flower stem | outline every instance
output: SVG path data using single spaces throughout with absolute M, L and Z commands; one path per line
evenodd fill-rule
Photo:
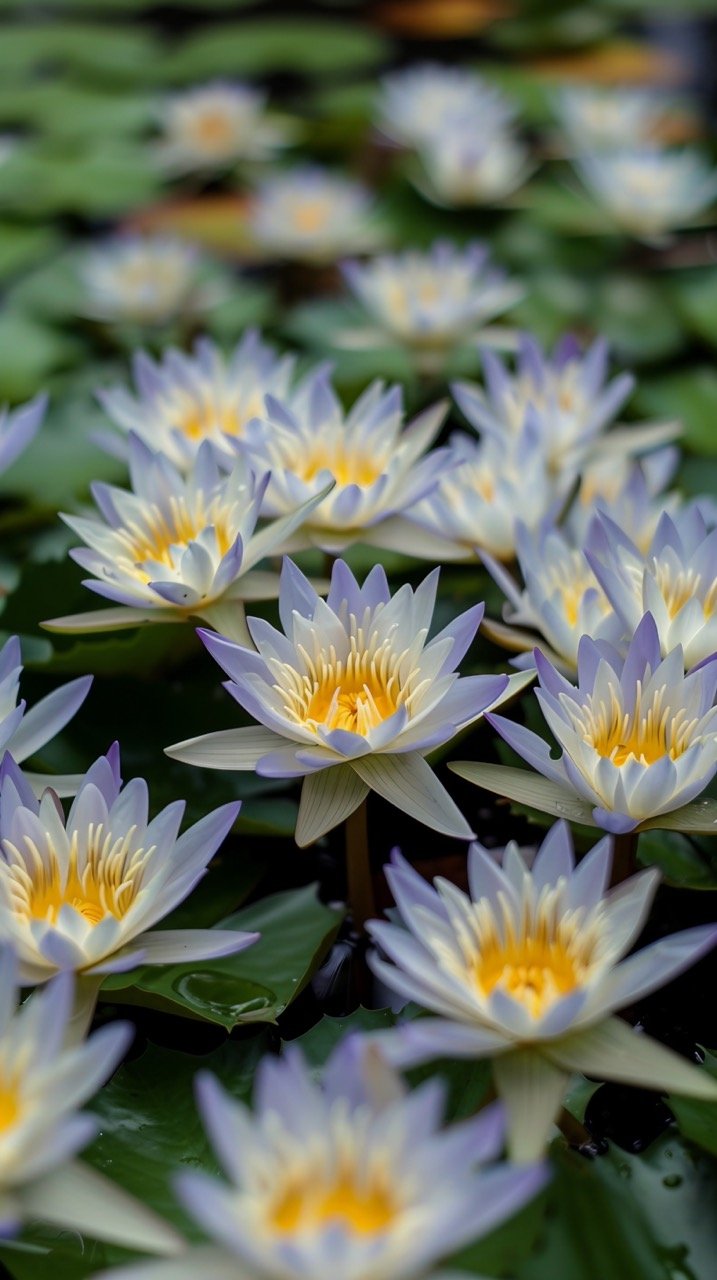
M 365 798 L 357 809 L 346 819 L 345 826 L 346 861 L 347 883 L 348 891 L 347 895 L 355 930 L 363 934 L 366 920 L 376 915 L 368 842 L 367 817 L 367 807 Z
M 639 832 L 634 831 L 614 836 L 612 874 L 611 885 L 614 886 L 621 883 L 637 871 L 637 849 Z
M 103 979 L 102 975 L 91 975 L 76 974 L 75 982 L 72 1013 L 68 1022 L 65 1035 L 65 1046 L 70 1047 L 79 1044 L 85 1039 L 92 1022 L 100 989 Z

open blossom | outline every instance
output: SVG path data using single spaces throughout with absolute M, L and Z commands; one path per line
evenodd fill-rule
M 344 274 L 350 287 L 380 331 L 411 347 L 439 349 L 469 342 L 490 321 L 520 300 L 524 292 L 520 285 L 507 281 L 505 274 L 488 263 L 489 251 L 484 245 L 473 243 L 461 248 L 449 241 L 438 240 L 428 251 L 408 250 L 402 253 L 381 255 L 364 263 L 352 262 L 344 265 Z
M 383 1062 L 377 1050 L 351 1035 L 331 1054 L 319 1083 L 298 1049 L 290 1045 L 280 1060 L 266 1057 L 258 1068 L 253 1111 L 227 1094 L 214 1076 L 204 1071 L 197 1078 L 197 1097 L 202 1118 L 225 1180 L 195 1171 L 177 1177 L 176 1190 L 189 1215 L 203 1227 L 217 1248 L 189 1254 L 166 1270 L 160 1263 L 150 1274 L 175 1280 L 200 1274 L 210 1280 L 391 1280 L 421 1280 L 436 1261 L 483 1235 L 515 1213 L 545 1185 L 546 1173 L 542 1167 L 518 1169 L 496 1162 L 503 1141 L 501 1108 L 492 1107 L 466 1121 L 440 1128 L 446 1095 L 442 1081 L 432 1079 L 410 1093 L 396 1073 Z M 142 1271 L 131 1267 L 105 1275 L 128 1280 Z
M 397 852 L 387 873 L 402 924 L 374 921 L 367 927 L 387 959 L 373 958 L 372 967 L 390 988 L 438 1016 L 415 1020 L 377 1037 L 381 1049 L 396 1065 L 407 1066 L 434 1058 L 492 1058 L 495 1085 L 508 1110 L 509 1152 L 516 1161 L 533 1161 L 540 1155 L 574 1073 L 717 1100 L 717 1083 L 709 1075 L 611 1015 L 673 979 L 717 943 L 717 925 L 699 926 L 657 941 L 625 959 L 645 923 L 660 875 L 655 869 L 645 870 L 606 894 L 612 860 L 610 839 L 604 838 L 576 867 L 568 825 L 559 821 L 548 834 L 531 868 L 514 841 L 505 848 L 501 866 L 480 844 L 471 845 L 468 861 L 469 895 L 441 877 L 430 887 Z
M 683 651 L 679 645 L 662 658 L 658 633 L 653 616 L 647 612 L 636 629 L 625 656 L 606 643 L 583 635 L 578 650 L 578 680 L 576 688 L 560 675 L 538 649 L 534 653 L 541 688 L 535 691 L 544 715 L 563 753 L 554 761 L 547 742 L 524 727 L 497 716 L 486 717 L 509 745 L 541 774 L 592 803 L 595 823 L 616 834 L 633 830 L 643 822 L 680 808 L 697 797 L 717 772 L 717 707 L 713 706 L 717 684 L 717 654 L 685 676 Z
M 603 515 L 594 522 L 585 551 L 597 579 L 628 634 L 636 629 L 644 613 L 649 611 L 655 621 L 663 657 L 680 644 L 687 669 L 717 653 L 717 529 L 708 530 L 699 508 L 693 505 L 685 508 L 675 519 L 664 513 L 649 547 L 644 554 L 616 524 Z
M 41 393 L 31 401 L 12 410 L 6 407 L 0 408 L 0 473 L 4 473 L 29 445 L 39 430 L 47 407 L 47 396 Z
M 636 146 L 656 141 L 668 120 L 668 106 L 663 95 L 641 88 L 629 88 L 618 90 L 614 85 L 608 88 L 572 85 L 562 89 L 556 99 L 556 111 L 560 126 L 572 144 L 583 151 L 621 149 L 627 144 Z
M 522 654 L 514 665 L 527 666 L 533 663 L 532 651 L 540 635 L 548 644 L 541 646 L 543 653 L 562 670 L 576 671 L 579 641 L 584 634 L 619 645 L 625 631 L 624 625 L 615 614 L 582 549 L 574 546 L 558 527 L 550 524 L 532 532 L 520 521 L 516 521 L 516 548 L 518 561 L 524 584 L 522 589 L 503 566 L 484 552 L 481 559 L 510 602 L 503 613 L 507 627 L 485 624 L 488 634 L 506 647 Z
M 541 436 L 543 450 L 551 469 L 558 474 L 582 468 L 604 447 L 612 455 L 630 455 L 676 435 L 677 426 L 632 426 L 604 435 L 634 387 L 634 377 L 624 372 L 608 382 L 608 347 L 605 339 L 597 339 L 584 353 L 574 336 L 566 334 L 556 346 L 551 357 L 546 355 L 532 335 L 524 334 L 513 372 L 494 353 L 486 351 L 483 356 L 485 389 L 474 383 L 460 382 L 452 390 L 461 409 L 474 429 L 493 436 L 518 435 L 529 413 Z
M 597 511 L 604 513 L 622 528 L 644 552 L 648 548 L 663 512 L 675 515 L 684 507 L 684 500 L 676 490 L 665 491 L 665 487 L 673 477 L 680 460 L 679 449 L 669 445 L 655 450 L 636 461 L 624 455 L 616 456 L 607 449 L 594 457 L 582 470 L 578 492 L 566 516 L 566 527 L 576 546 L 584 543 L 590 525 Z M 701 509 L 706 511 L 707 501 L 695 500 Z
M 255 649 L 244 648 L 210 632 L 199 632 L 207 648 L 230 677 L 226 689 L 259 723 L 259 727 L 231 729 L 182 742 L 167 749 L 168 755 L 189 763 L 223 769 L 255 770 L 264 777 L 304 777 L 296 839 L 301 846 L 312 842 L 353 812 L 371 789 L 428 826 L 458 838 L 471 838 L 468 825 L 424 758 L 506 694 L 507 676 L 459 677 L 455 669 L 472 642 L 483 613 L 483 604 L 472 607 L 427 643 L 436 597 L 438 570 L 431 573 L 415 591 L 406 583 L 392 598 L 383 567 L 376 564 L 360 588 L 344 561 L 335 562 L 327 601 L 321 600 L 303 574 L 288 559 L 283 567 L 279 607 L 283 634 L 261 619 L 247 619 Z
M 132 358 L 136 395 L 120 385 L 97 393 L 104 409 L 123 433 L 133 432 L 150 448 L 166 455 L 176 468 L 185 471 L 193 467 L 200 445 L 206 440 L 231 461 L 236 457 L 231 444 L 243 436 L 248 420 L 263 414 L 266 393 L 281 399 L 288 397 L 293 382 L 295 359 L 289 355 L 280 356 L 252 330 L 246 333 L 227 358 L 209 338 L 198 339 L 191 355 L 175 349 L 168 350 L 158 362 L 141 350 Z M 114 440 L 102 443 L 125 456 L 127 443 Z
M 189 476 L 182 476 L 162 453 L 154 452 L 131 432 L 129 441 L 130 491 L 99 482 L 91 487 L 101 518 L 63 515 L 63 519 L 88 545 L 70 552 L 74 560 L 95 576 L 84 583 L 89 589 L 121 606 L 47 621 L 44 626 L 55 631 L 88 631 L 132 627 L 145 622 L 185 621 L 194 614 L 214 623 L 220 607 L 223 626 L 232 625 L 244 635 L 242 600 L 271 598 L 278 593 L 278 575 L 254 568 L 263 558 L 278 549 L 326 493 L 326 484 L 303 507 L 296 503 L 285 517 L 255 532 L 269 477 L 255 474 L 244 457 L 238 456 L 229 475 L 220 470 L 211 442 L 203 441 Z
M 371 192 L 360 183 L 318 167 L 308 165 L 272 174 L 259 184 L 253 196 L 249 218 L 249 229 L 255 243 L 266 253 L 280 257 L 318 263 L 328 263 L 345 254 L 370 250 L 379 239 Z
M 442 561 L 479 559 L 485 551 L 499 561 L 511 561 L 516 554 L 517 524 L 519 516 L 530 529 L 537 528 L 561 503 L 563 495 L 548 469 L 540 431 L 529 413 L 524 425 L 514 438 L 487 437 L 479 442 L 464 433 L 454 433 L 449 440 L 448 460 L 452 465 L 444 469 L 438 484 L 425 498 L 415 503 L 405 514 L 414 527 L 399 530 L 390 543 L 394 549 Z
M 119 753 L 116 745 L 87 771 L 66 820 L 55 793 L 48 788 L 38 802 L 11 757 L 5 756 L 0 774 L 0 933 L 18 953 L 20 979 L 24 985 L 42 983 L 59 971 L 70 970 L 86 976 L 129 971 L 137 965 L 179 963 L 232 954 L 254 943 L 258 935 L 225 930 L 158 930 L 153 927 L 185 899 L 204 874 L 208 864 L 235 821 L 240 805 L 223 805 L 178 837 L 185 802 L 174 802 L 149 821 L 146 782 L 136 777 L 122 787 L 119 771 Z
M 92 681 L 91 675 L 74 679 L 42 698 L 28 711 L 24 698 L 18 703 L 19 683 L 23 668 L 18 637 L 10 637 L 0 650 L 0 752 L 10 751 L 18 764 L 42 749 L 71 719 L 85 700 Z M 70 788 L 73 778 L 54 779 L 47 775 L 26 773 L 26 778 L 36 786 L 42 786 L 54 782 L 63 795 Z
M 460 125 L 492 129 L 509 121 L 514 114 L 514 107 L 499 89 L 485 81 L 479 74 L 463 67 L 442 65 L 434 63 L 421 63 L 393 72 L 382 79 L 379 106 L 379 126 L 382 132 L 394 141 L 407 147 L 418 147 Z
M 73 987 L 72 975 L 61 975 L 18 1007 L 20 993 L 15 955 L 5 946 L 0 955 L 0 1236 L 12 1234 L 25 1222 L 40 1219 L 55 1226 L 161 1254 L 177 1252 L 182 1243 L 169 1226 L 74 1156 L 94 1138 L 99 1126 L 95 1118 L 77 1111 L 103 1084 L 119 1062 L 132 1038 L 133 1028 L 126 1023 L 103 1027 L 83 1043 L 73 1043 L 70 1034 Z
M 85 312 L 97 320 L 153 326 L 166 324 L 179 316 L 193 314 L 205 309 L 213 300 L 207 288 L 199 279 L 200 260 L 194 246 L 164 235 L 121 235 L 86 253 L 81 270 L 86 293 Z
M 446 127 L 442 133 L 435 133 L 420 150 L 420 158 L 428 180 L 427 194 L 443 204 L 472 207 L 501 201 L 518 189 L 528 178 L 532 170 L 528 151 L 512 128 L 502 124 L 491 130 L 486 130 L 483 122 L 459 122 L 457 127 Z
M 638 237 L 661 239 L 669 232 L 692 222 L 705 213 L 717 195 L 717 171 L 711 169 L 699 154 L 688 149 L 668 150 L 653 146 L 640 149 L 623 149 L 610 152 L 586 152 L 577 162 L 580 175 L 590 194 L 607 212 L 618 227 Z
M 266 110 L 266 93 L 248 84 L 217 82 L 199 86 L 171 95 L 163 105 L 162 116 L 164 135 L 158 149 L 159 157 L 168 168 L 176 171 L 209 170 L 221 168 L 237 161 L 263 159 L 271 155 L 284 142 L 283 132 L 268 116 Z
M 286 402 L 267 395 L 264 417 L 248 423 L 242 445 L 255 468 L 271 473 L 261 512 L 271 517 L 281 516 L 310 501 L 334 481 L 334 487 L 312 510 L 285 549 L 294 550 L 313 544 L 337 554 L 353 542 L 391 548 L 403 529 L 402 516 L 406 509 L 434 488 L 447 464 L 445 451 L 426 452 L 440 430 L 446 411 L 445 402 L 430 407 L 405 428 L 401 387 L 372 382 L 347 413 L 332 387 L 328 371 L 319 368 Z

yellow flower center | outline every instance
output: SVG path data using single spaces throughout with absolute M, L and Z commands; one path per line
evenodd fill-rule
M 533 909 L 524 905 L 520 918 L 516 919 L 508 903 L 503 903 L 503 921 L 499 921 L 493 907 L 485 899 L 476 904 L 476 937 L 468 942 L 467 960 L 469 973 L 482 996 L 487 998 L 498 988 L 524 1006 L 532 1018 L 540 1018 L 558 999 L 583 986 L 596 960 L 599 940 L 598 914 L 586 919 L 583 911 L 571 911 L 565 907 L 563 885 L 559 885 L 543 890 Z
M 416 671 L 405 671 L 407 651 L 398 654 L 392 647 L 390 637 L 377 644 L 375 636 L 367 637 L 359 627 L 349 638 L 349 652 L 345 658 L 339 658 L 333 648 L 312 658 L 302 647 L 298 648 L 306 667 L 302 673 L 284 664 L 274 664 L 278 679 L 275 688 L 282 698 L 286 714 L 293 720 L 314 732 L 321 726 L 329 730 L 341 729 L 364 736 L 405 705 L 409 716 L 415 696 L 424 690 L 426 682 L 418 680 Z
M 611 698 L 609 706 L 605 701 L 590 704 L 585 713 L 583 723 L 577 726 L 583 730 L 585 738 L 601 756 L 611 759 L 615 765 L 621 766 L 632 759 L 644 765 L 651 765 L 666 755 L 675 760 L 687 750 L 697 724 L 697 719 L 689 720 L 683 707 L 674 712 L 665 702 L 666 686 L 662 687 L 655 692 L 649 705 L 644 705 L 642 685 L 638 680 L 633 709 L 625 710 L 613 687 L 610 691 Z
M 193 127 L 192 131 L 197 141 L 210 150 L 224 147 L 232 142 L 234 131 L 234 123 L 224 110 L 217 109 L 206 111 L 192 122 Z
M 20 1113 L 20 1103 L 17 1082 L 9 1080 L 0 1080 L 0 1133 L 8 1130 L 16 1123 Z
M 381 457 L 365 454 L 356 449 L 350 450 L 343 441 L 328 441 L 322 443 L 318 442 L 308 453 L 294 460 L 295 473 L 306 482 L 315 479 L 324 469 L 332 474 L 338 485 L 342 486 L 353 484 L 363 487 L 373 484 L 383 472 L 386 461 Z
M 284 1235 L 316 1231 L 336 1225 L 360 1236 L 380 1234 L 390 1227 L 396 1216 L 397 1209 L 393 1196 L 380 1179 L 369 1180 L 362 1186 L 351 1172 L 342 1172 L 332 1186 L 310 1176 L 284 1189 L 277 1198 L 270 1211 L 270 1224 L 277 1233 Z
M 316 199 L 297 204 L 292 212 L 294 226 L 303 234 L 312 235 L 318 233 L 327 223 L 331 206 L 328 201 L 321 199 Z
M 120 919 L 126 914 L 140 891 L 144 868 L 155 847 L 137 849 L 132 846 L 137 827 L 133 826 L 123 836 L 115 837 L 100 824 L 88 827 L 86 853 L 82 859 L 79 855 L 77 833 L 73 833 L 68 864 L 64 866 L 51 846 L 49 858 L 43 858 L 30 836 L 24 836 L 26 851 L 24 858 L 10 841 L 4 842 L 12 856 L 9 862 L 10 889 L 14 913 L 25 921 L 42 920 L 55 925 L 63 906 L 72 907 L 93 927 L 109 916 Z
M 186 498 L 170 497 L 168 512 L 163 512 L 156 506 L 147 504 L 140 517 L 116 532 L 126 547 L 125 553 L 136 575 L 146 584 L 155 576 L 142 568 L 147 561 L 158 562 L 171 569 L 175 567 L 177 555 L 210 526 L 215 530 L 217 555 L 223 556 L 233 543 L 236 535 L 233 519 L 233 511 L 216 499 L 206 504 L 200 492 L 191 506 Z
M 674 618 L 689 600 L 700 597 L 702 576 L 691 569 L 680 570 L 676 574 L 667 566 L 657 561 L 653 561 L 652 566 L 657 584 L 666 606 L 670 619 Z M 717 579 L 715 577 L 702 597 L 701 602 L 704 619 L 710 618 L 717 607 Z

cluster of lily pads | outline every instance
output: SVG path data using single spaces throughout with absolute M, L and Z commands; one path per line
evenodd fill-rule
M 197 246 L 159 236 L 129 234 L 91 248 L 80 267 L 84 317 L 99 326 L 138 325 L 153 350 L 136 349 L 122 384 L 96 387 L 105 422 L 94 443 L 128 469 L 125 484 L 94 482 L 89 503 L 62 516 L 82 544 L 70 552 L 102 606 L 42 621 L 52 635 L 105 633 L 164 624 L 197 632 L 237 706 L 236 725 L 199 734 L 180 704 L 174 720 L 191 737 L 165 746 L 168 757 L 199 769 L 252 774 L 301 790 L 294 839 L 302 849 L 345 827 L 347 905 L 356 935 L 368 935 L 374 1004 L 391 1003 L 390 1024 L 342 1036 L 319 1074 L 298 1045 L 263 1057 L 255 1073 L 253 1111 L 206 1070 L 196 1073 L 197 1107 L 222 1176 L 178 1170 L 172 1186 L 188 1224 L 182 1233 L 78 1158 L 98 1127 L 80 1108 L 112 1074 L 132 1039 L 127 1023 L 91 1027 L 101 989 L 122 1004 L 122 976 L 154 966 L 200 966 L 257 945 L 259 930 L 161 926 L 192 895 L 238 819 L 239 802 L 224 803 L 181 833 L 183 801 L 152 814 L 145 780 L 122 781 L 117 743 L 82 773 L 47 777 L 22 766 L 79 711 L 91 679 L 77 678 L 27 709 L 19 699 L 20 645 L 10 638 L 0 657 L 0 1221 L 6 1236 L 37 1219 L 163 1259 L 111 1266 L 106 1280 L 440 1280 L 436 1267 L 522 1210 L 550 1181 L 548 1147 L 556 1126 L 573 1138 L 571 1082 L 577 1077 L 642 1086 L 717 1107 L 714 1074 L 617 1016 L 703 958 L 717 942 L 717 925 L 698 924 L 631 951 L 649 918 L 660 872 L 637 864 L 639 833 L 653 829 L 714 834 L 717 805 L 705 794 L 717 771 L 717 504 L 708 493 L 688 500 L 670 486 L 679 460 L 679 422 L 618 422 L 636 386 L 631 373 L 611 373 L 608 342 L 563 336 L 551 351 L 504 320 L 523 294 L 480 239 L 384 252 L 382 215 L 367 187 L 317 166 L 278 165 L 302 131 L 248 84 L 215 83 L 174 95 L 164 104 L 153 159 L 171 181 L 244 167 L 251 190 L 246 226 L 261 260 L 323 269 L 341 260 L 341 278 L 362 311 L 361 325 L 334 336 L 337 348 L 392 341 L 407 350 L 432 403 L 407 415 L 402 385 L 373 380 L 346 401 L 328 363 L 307 364 L 249 329 L 229 351 L 201 332 L 202 318 L 228 283 L 203 278 Z M 504 94 L 471 71 L 425 64 L 389 74 L 378 92 L 375 126 L 426 198 L 454 208 L 497 204 L 516 195 L 538 163 Z M 592 196 L 618 226 L 651 243 L 706 212 L 717 185 L 692 152 L 664 142 L 665 105 L 649 95 L 567 91 L 555 101 L 560 138 Z M 384 872 L 396 906 L 380 919 L 371 864 L 370 792 L 434 832 L 465 843 L 468 893 L 440 875 L 432 886 L 413 868 L 413 849 L 394 850 Z M 491 848 L 474 805 L 465 813 L 435 768 L 439 753 L 464 780 L 558 820 L 535 848 Z M 405 1078 L 412 1068 L 439 1061 L 490 1062 L 493 1100 L 465 1119 L 444 1125 L 445 1089 L 439 1074 Z M 44 396 L 0 420 L 0 467 L 8 467 L 41 429 Z M 479 721 L 530 768 L 456 756 L 489 736 L 465 736 Z M 458 674 L 479 632 L 513 656 L 493 670 Z M 481 359 L 480 378 L 445 384 L 446 357 L 468 343 Z M 505 605 L 490 619 L 474 593 L 475 565 L 487 569 Z M 467 608 L 452 619 L 440 566 L 450 565 Z M 163 324 L 183 322 L 183 344 L 156 343 Z M 355 549 L 368 547 L 373 567 L 355 572 Z M 444 434 L 455 403 L 465 426 Z M 585 827 L 607 832 L 586 852 Z M 415 585 L 421 561 L 435 566 Z

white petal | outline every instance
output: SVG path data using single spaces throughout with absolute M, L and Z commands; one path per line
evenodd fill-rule
M 609 1018 L 595 1026 L 559 1041 L 545 1043 L 543 1050 L 561 1069 L 579 1072 L 640 1087 L 671 1091 L 683 1095 L 717 1101 L 717 1081 L 707 1073 L 657 1042 L 635 1030 L 619 1018 Z
M 280 746 L 284 739 L 271 731 L 260 726 L 249 726 L 240 728 L 218 731 L 180 742 L 165 749 L 165 753 L 174 759 L 204 767 L 226 770 L 253 770 L 261 757 Z
M 466 840 L 475 839 L 474 834 L 447 791 L 422 756 L 417 753 L 391 755 L 387 754 L 369 755 L 353 760 L 351 766 L 369 787 L 398 808 L 429 827 L 449 836 Z
M 510 1158 L 517 1163 L 531 1163 L 541 1158 L 562 1103 L 571 1071 L 560 1068 L 536 1050 L 525 1048 L 497 1057 L 493 1063 L 493 1074 L 499 1096 L 506 1106 L 508 1121 L 508 1146 Z
M 357 775 L 349 765 L 340 764 L 305 775 L 303 783 L 295 834 L 296 843 L 302 848 L 311 844 L 322 835 L 336 827 L 356 810 L 368 794 L 369 787 Z
M 174 1229 L 113 1183 L 80 1161 L 72 1161 L 21 1191 L 22 1203 L 25 1216 L 38 1219 L 79 1231 L 93 1238 L 106 1240 L 151 1253 L 174 1254 L 180 1251 L 184 1243 Z

